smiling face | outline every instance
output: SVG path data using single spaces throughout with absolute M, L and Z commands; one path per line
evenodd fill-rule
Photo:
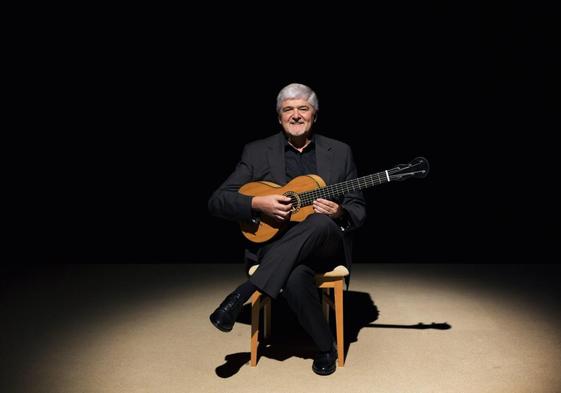
M 282 102 L 279 113 L 279 121 L 286 133 L 290 136 L 294 137 L 307 136 L 311 130 L 315 117 L 316 110 L 305 99 L 290 99 Z

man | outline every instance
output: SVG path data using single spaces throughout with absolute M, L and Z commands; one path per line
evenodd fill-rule
M 246 251 L 246 262 L 248 266 L 259 263 L 259 268 L 249 279 L 230 294 L 210 316 L 212 324 L 224 332 L 230 331 L 244 304 L 256 289 L 274 299 L 281 293 L 296 315 L 299 322 L 319 348 L 311 369 L 319 375 L 328 375 L 334 372 L 336 367 L 337 351 L 330 329 L 322 314 L 319 294 L 313 277 L 317 273 L 331 270 L 344 260 L 350 271 L 351 259 L 351 238 L 353 230 L 361 226 L 366 218 L 365 201 L 361 192 L 352 192 L 335 201 L 318 198 L 313 203 L 313 213 L 300 223 L 290 222 L 291 199 L 283 195 L 248 196 L 237 192 L 245 183 L 256 181 L 267 181 L 281 185 L 300 175 L 317 174 L 329 185 L 356 178 L 357 172 L 350 147 L 339 141 L 312 133 L 312 127 L 316 121 L 319 106 L 317 96 L 313 90 L 305 85 L 293 83 L 283 88 L 277 96 L 277 107 L 278 119 L 283 131 L 267 138 L 255 141 L 246 145 L 236 169 L 209 199 L 209 210 L 213 215 L 241 222 L 258 220 L 262 217 L 276 220 L 283 225 L 283 230 L 267 242 L 248 244 Z

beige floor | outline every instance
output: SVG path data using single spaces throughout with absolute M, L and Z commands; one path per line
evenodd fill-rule
M 208 315 L 229 291 L 244 279 L 241 265 L 184 265 L 131 265 L 72 267 L 66 269 L 50 284 L 31 282 L 12 290 L 21 298 L 8 303 L 12 325 L 5 326 L 4 343 L 12 359 L 5 359 L 4 380 L 10 387 L 2 392 L 57 393 L 301 392 L 361 392 L 556 393 L 561 392 L 561 336 L 555 291 L 536 290 L 539 286 L 519 286 L 525 272 L 506 269 L 514 278 L 474 265 L 356 264 L 345 300 L 351 325 L 347 326 L 349 342 L 346 365 L 328 378 L 316 376 L 311 369 L 313 352 L 282 340 L 284 324 L 273 324 L 273 333 L 281 340 L 268 349 L 255 369 L 248 366 L 249 325 L 242 321 L 227 335 L 210 326 Z M 414 328 L 418 324 L 442 326 L 450 325 L 450 329 Z

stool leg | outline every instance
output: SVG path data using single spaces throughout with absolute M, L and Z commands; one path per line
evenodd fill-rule
M 261 292 L 255 291 L 251 299 L 251 331 L 250 354 L 250 366 L 254 368 L 257 364 L 257 354 L 259 342 L 258 343 L 259 327 L 259 318 L 260 308 Z
M 344 367 L 344 349 L 343 314 L 343 278 L 342 280 L 337 281 L 334 288 L 335 294 L 335 298 L 336 332 L 337 340 L 338 362 L 339 367 Z
M 264 338 L 269 338 L 271 335 L 271 298 L 267 297 L 266 298 L 264 302 Z

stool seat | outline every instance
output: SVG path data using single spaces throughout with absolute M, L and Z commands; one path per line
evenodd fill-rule
M 329 314 L 330 306 L 335 312 L 335 321 L 337 342 L 338 358 L 338 367 L 344 367 L 344 346 L 343 323 L 343 284 L 345 277 L 349 275 L 349 270 L 343 265 L 338 265 L 332 271 L 315 274 L 316 286 L 322 290 L 322 307 L 325 318 L 329 321 Z M 264 338 L 268 338 L 271 333 L 271 298 L 262 295 L 260 291 L 255 291 L 251 299 L 251 318 L 250 365 L 254 368 L 257 364 L 257 355 L 259 343 L 259 332 L 260 312 L 263 307 L 264 311 L 264 330 L 263 334 Z M 253 275 L 259 267 L 259 264 L 251 266 L 248 272 L 249 276 Z M 334 301 L 330 298 L 329 292 L 332 287 L 334 291 Z
M 348 268 L 343 265 L 339 265 L 332 270 L 328 272 L 316 274 L 316 278 L 325 277 L 345 277 L 349 275 L 349 273 Z M 252 276 L 255 272 L 259 266 L 259 264 L 258 264 L 251 266 L 248 272 L 249 276 Z

